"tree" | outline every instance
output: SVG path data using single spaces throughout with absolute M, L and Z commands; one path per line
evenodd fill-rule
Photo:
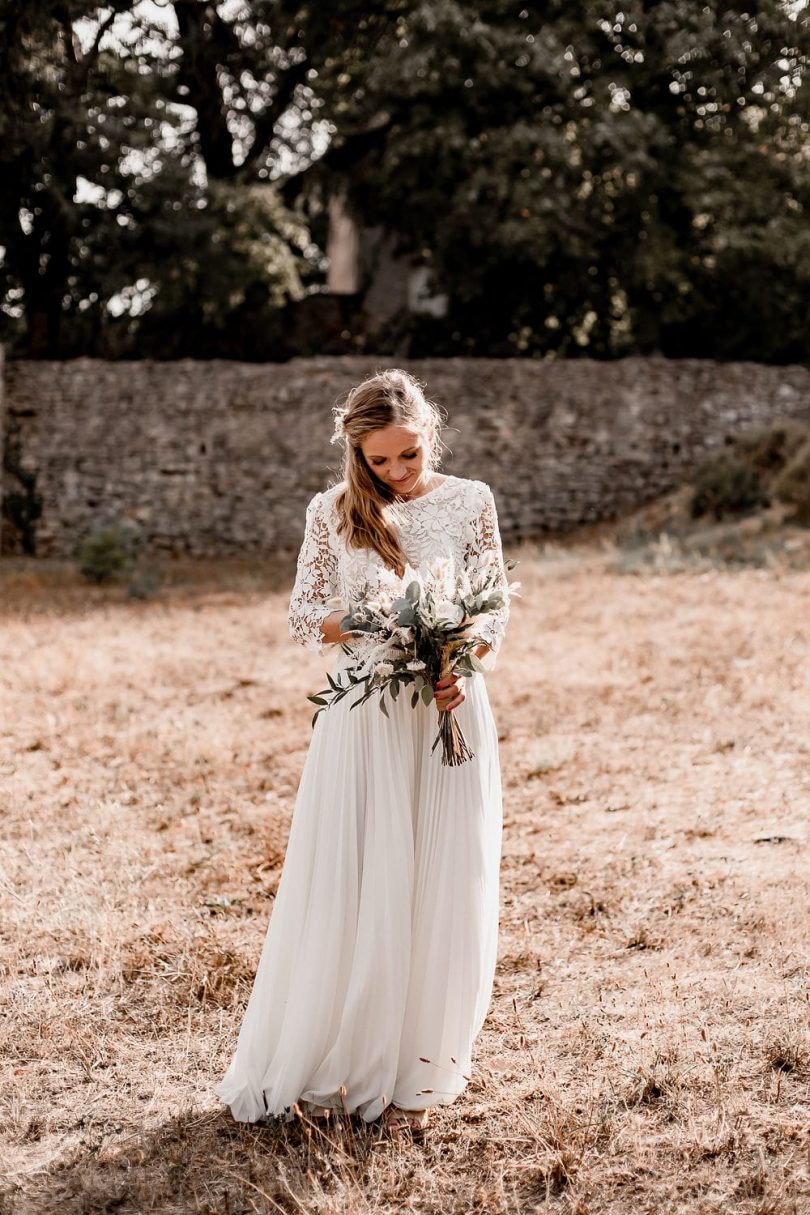
M 168 28 L 137 0 L 121 0 L 90 12 L 80 3 L 35 0 L 29 5 L 0 4 L 3 104 L 0 116 L 0 243 L 3 247 L 3 337 L 13 340 L 15 352 L 35 357 L 91 353 L 108 355 L 193 353 L 227 329 L 227 318 L 252 283 L 260 282 L 270 309 L 303 293 L 302 278 L 317 268 L 318 249 L 313 250 L 305 226 L 286 208 L 268 178 L 271 156 L 271 129 L 284 109 L 278 89 L 268 101 L 260 137 L 236 163 L 243 131 L 230 140 L 231 160 L 226 164 L 223 130 L 210 121 L 213 103 L 204 91 L 208 68 L 195 40 L 195 19 L 214 6 L 181 4 L 178 28 Z M 239 115 L 240 97 L 232 96 L 221 122 Z M 240 79 L 250 70 L 230 64 Z M 217 86 L 227 94 L 225 74 Z M 212 23 L 218 37 L 223 23 Z
M 0 330 L 20 354 L 276 357 L 313 348 L 301 326 L 282 332 L 293 309 L 322 301 L 329 198 L 343 192 L 361 224 L 393 234 L 402 258 L 429 268 L 435 288 L 451 301 L 445 318 L 400 316 L 382 330 L 359 311 L 348 323 L 374 352 L 612 357 L 632 352 L 785 360 L 806 358 L 810 309 L 810 230 L 808 226 L 808 60 L 810 29 L 800 5 L 768 0 L 743 10 L 676 0 L 633 0 L 620 8 L 603 0 L 557 0 L 531 5 L 499 0 L 395 0 L 322 6 L 285 0 L 178 0 L 161 8 L 131 0 L 86 9 L 74 0 L 35 0 L 22 7 L 0 0 L 4 102 L 0 123 L 0 242 L 5 248 Z
M 411 326 L 413 352 L 612 356 L 636 351 L 729 358 L 806 359 L 810 310 L 810 228 L 808 224 L 808 119 L 810 26 L 775 0 L 741 10 L 681 2 L 613 4 L 563 1 L 522 7 L 494 0 L 472 6 L 452 0 L 430 0 L 400 18 L 398 45 L 386 59 L 356 68 L 365 86 L 365 106 L 408 116 L 391 124 L 383 143 L 347 180 L 354 206 L 365 221 L 397 231 L 402 253 L 431 266 L 436 287 L 452 300 L 447 319 Z

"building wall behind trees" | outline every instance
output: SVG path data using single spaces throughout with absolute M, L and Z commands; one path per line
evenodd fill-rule
M 6 362 L 4 390 L 1 552 L 68 556 L 80 535 L 105 520 L 126 518 L 139 526 L 152 549 L 203 556 L 295 550 L 302 540 L 304 507 L 313 493 L 340 479 L 341 448 L 331 444 L 333 403 L 354 384 L 387 363 L 353 356 L 262 364 L 221 361 L 134 362 L 18 360 Z M 488 481 L 496 495 L 504 541 L 529 539 L 619 515 L 675 486 L 704 456 L 731 437 L 782 415 L 810 419 L 810 368 L 630 357 L 618 361 L 432 358 L 404 363 L 448 415 L 444 471 Z

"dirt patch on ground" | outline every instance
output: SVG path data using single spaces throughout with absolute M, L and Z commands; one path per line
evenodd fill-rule
M 810 1208 L 807 942 L 810 781 L 810 573 L 777 559 L 739 570 L 665 560 L 632 562 L 604 536 L 589 548 L 571 544 L 515 551 L 522 588 L 498 668 L 486 677 L 500 734 L 505 806 L 500 955 L 493 1005 L 475 1050 L 473 1081 L 454 1105 L 434 1111 L 433 1132 L 422 1146 L 389 1141 L 373 1128 L 241 1128 L 211 1095 L 232 1050 L 280 873 L 294 795 L 310 734 L 309 692 L 321 687 L 324 664 L 286 637 L 287 580 L 255 562 L 205 567 L 139 603 L 117 588 L 88 591 L 63 567 L 14 561 L 0 569 L 0 797 L 2 801 L 3 1087 L 5 1210 L 28 1212 L 493 1212 L 797 1214 Z

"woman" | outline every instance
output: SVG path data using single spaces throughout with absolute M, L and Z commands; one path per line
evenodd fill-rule
M 294 1106 L 316 1116 L 342 1109 L 369 1122 L 382 1116 L 390 1128 L 425 1126 L 430 1106 L 451 1103 L 470 1079 L 471 1049 L 489 1008 L 497 952 L 502 804 L 497 735 L 482 672 L 466 677 L 450 676 L 434 685 L 435 705 L 399 696 L 385 717 L 374 698 L 354 709 L 354 692 L 317 715 L 297 794 L 285 859 L 259 966 L 233 1058 L 216 1094 L 241 1122 L 278 1114 L 292 1120 Z M 438 473 L 441 419 L 408 373 L 391 369 L 362 382 L 335 411 L 335 440 L 344 443 L 344 480 L 310 500 L 289 610 L 290 635 L 321 654 L 325 646 L 354 641 L 339 624 L 364 587 L 402 590 L 405 567 L 451 554 L 472 573 L 493 557 L 504 589 L 507 585 L 493 495 L 484 482 Z M 454 712 L 474 756 L 459 766 L 444 766 L 436 748 L 437 711 Z M 506 606 L 484 619 L 477 651 L 485 669 L 493 668 L 508 617 Z M 336 681 L 352 659 L 339 645 L 331 674 Z

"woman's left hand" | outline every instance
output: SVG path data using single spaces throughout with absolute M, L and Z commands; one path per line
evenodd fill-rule
M 466 694 L 463 685 L 463 677 L 451 672 L 451 673 L 433 685 L 437 708 L 441 711 L 451 711 L 463 702 Z

